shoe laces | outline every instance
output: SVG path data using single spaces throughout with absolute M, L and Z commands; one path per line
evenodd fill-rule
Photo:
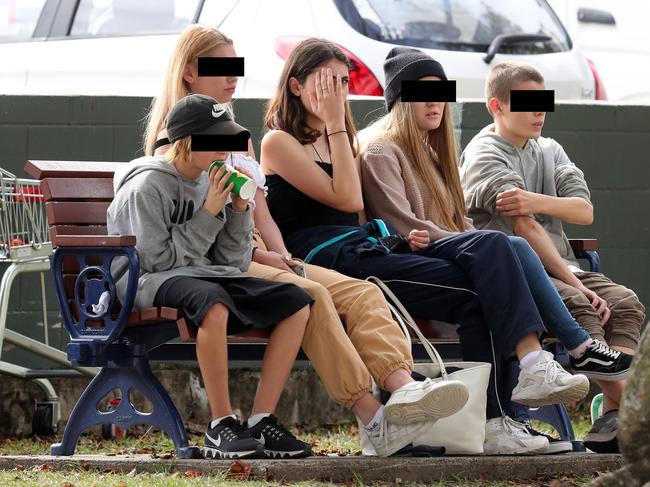
M 554 360 L 550 360 L 547 364 L 545 372 L 545 383 L 555 383 L 556 379 L 557 379 L 558 375 L 565 374 L 566 372 L 562 366 Z
M 522 440 L 522 436 L 528 437 L 532 436 L 530 432 L 527 429 L 525 424 L 516 421 L 508 416 L 502 416 L 502 422 L 505 432 L 510 436 L 518 443 L 523 447 L 527 446 L 525 442 Z
M 590 347 L 595 353 L 604 355 L 611 358 L 616 359 L 621 355 L 621 352 L 613 349 L 602 343 L 598 340 L 594 340 Z
M 271 415 L 261 420 L 267 423 L 264 429 L 268 428 L 272 430 L 274 436 L 279 439 L 285 436 L 295 440 L 297 438 L 288 430 L 285 427 L 278 423 L 277 417 Z
M 223 427 L 223 431 L 231 440 L 235 438 L 240 438 L 243 436 L 247 435 L 247 428 L 238 420 L 234 418 L 229 417 L 222 420 L 219 425 Z

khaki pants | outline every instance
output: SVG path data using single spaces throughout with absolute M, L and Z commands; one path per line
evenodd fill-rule
M 552 279 L 562 299 L 570 312 L 576 320 L 589 334 L 593 338 L 606 341 L 610 346 L 621 346 L 636 350 L 639 340 L 641 326 L 645 318 L 645 308 L 633 291 L 612 281 L 601 273 L 587 272 L 580 272 L 575 275 L 585 286 L 607 301 L 612 314 L 604 327 L 600 323 L 600 318 L 586 296 L 577 289 L 557 279 Z
M 410 371 L 414 368 L 408 342 L 399 326 L 393 319 L 383 295 L 377 286 L 368 282 L 348 277 L 334 271 L 309 264 L 305 265 L 307 280 L 293 273 L 252 262 L 247 274 L 254 277 L 295 284 L 310 294 L 314 299 L 302 346 L 331 397 L 349 410 L 363 394 L 371 391 L 371 376 L 381 387 L 389 375 L 397 369 L 403 368 Z

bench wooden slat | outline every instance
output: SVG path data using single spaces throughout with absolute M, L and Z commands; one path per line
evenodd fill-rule
M 49 230 L 50 240 L 53 242 L 57 236 L 66 235 L 107 235 L 107 227 L 104 225 L 89 225 L 85 226 L 77 225 L 50 225 Z
M 181 318 L 176 322 L 178 328 L 180 339 L 184 342 L 188 342 L 195 341 L 198 333 L 198 328 L 185 318 Z
M 45 178 L 54 177 L 87 178 L 113 178 L 114 171 L 124 162 L 73 161 L 32 160 L 29 160 L 24 168 L 25 172 L 35 179 L 41 180 Z
M 104 225 L 106 222 L 106 213 L 110 203 L 108 202 L 65 202 L 51 201 L 46 203 L 46 212 L 49 224 L 73 224 Z
M 41 181 L 41 188 L 46 201 L 54 200 L 58 201 L 69 200 L 102 200 L 111 201 L 114 196 L 112 178 L 65 178 L 57 177 L 55 178 L 46 178 Z
M 52 243 L 56 247 L 82 246 L 93 247 L 112 247 L 135 246 L 136 242 L 136 237 L 127 235 L 64 235 L 55 237 Z

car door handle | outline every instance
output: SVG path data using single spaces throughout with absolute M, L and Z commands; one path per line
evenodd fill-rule
M 584 23 L 593 23 L 609 25 L 616 25 L 615 17 L 609 12 L 602 10 L 595 9 L 589 8 L 579 8 L 577 14 L 578 21 Z

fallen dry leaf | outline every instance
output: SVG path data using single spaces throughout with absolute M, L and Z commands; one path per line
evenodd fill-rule
M 225 479 L 232 480 L 240 480 L 242 481 L 249 480 L 252 470 L 252 468 L 245 463 L 240 460 L 235 460 L 231 465 L 228 471 L 225 476 Z
M 189 470 L 185 472 L 185 477 L 192 478 L 197 478 L 202 476 L 202 472 L 193 470 Z

